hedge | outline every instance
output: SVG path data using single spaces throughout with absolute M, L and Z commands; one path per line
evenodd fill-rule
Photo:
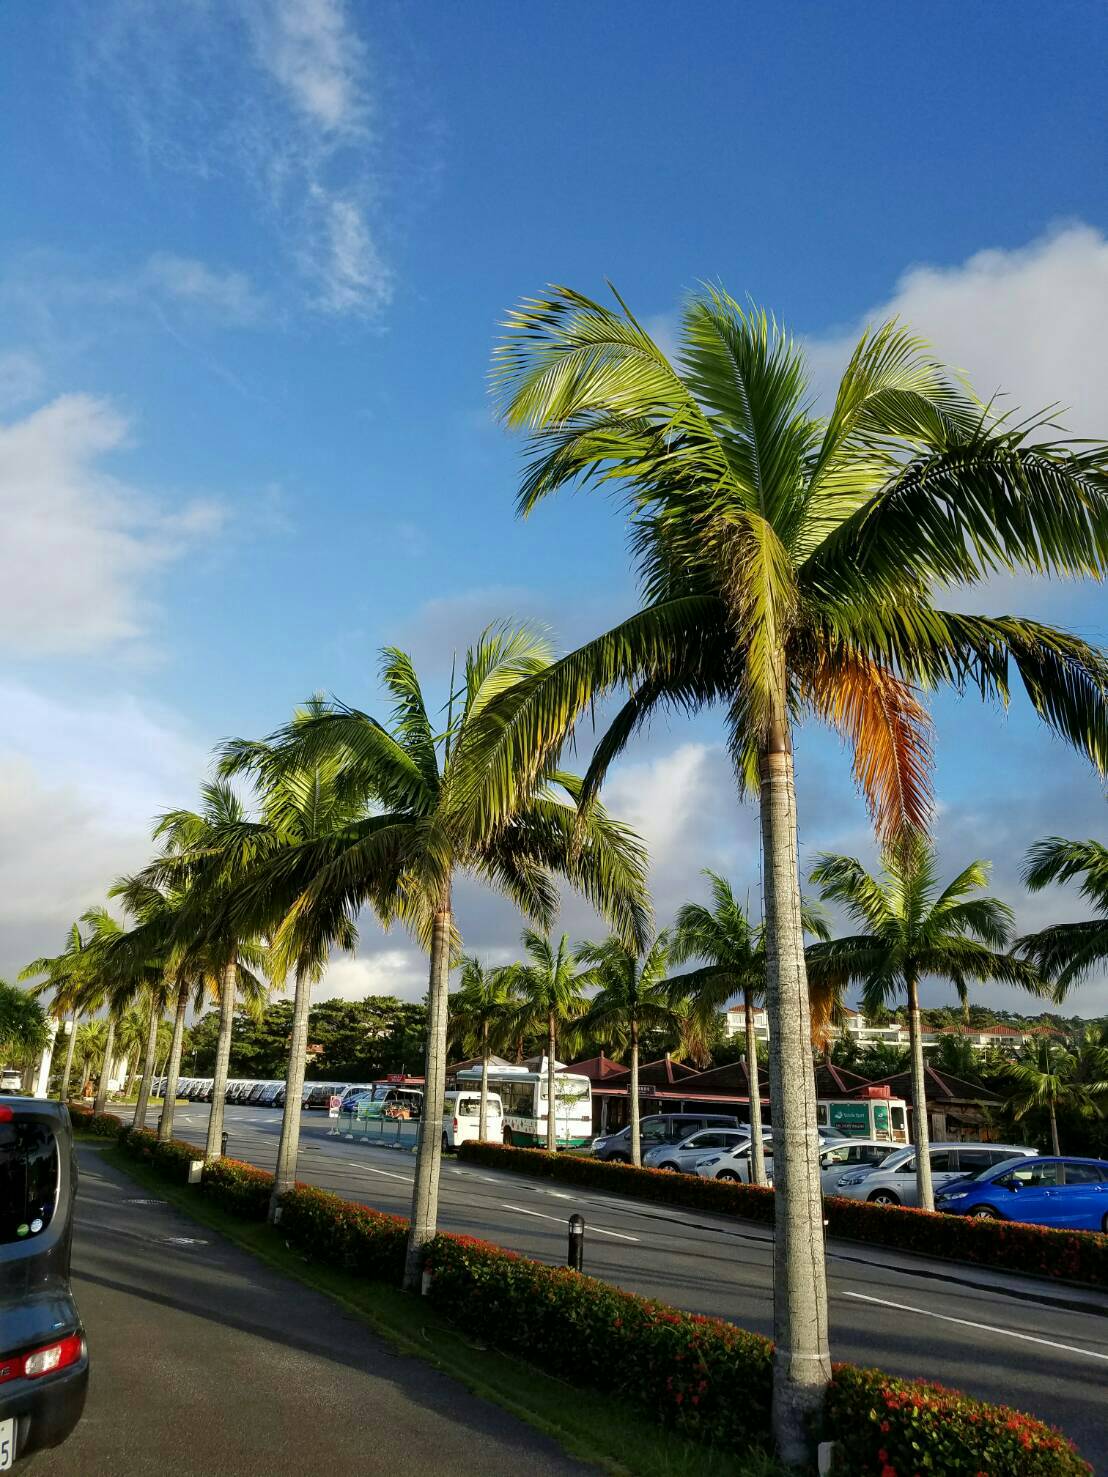
M 551 1267 L 470 1237 L 439 1234 L 426 1250 L 430 1302 L 468 1333 L 571 1384 L 610 1393 L 642 1407 L 647 1417 L 710 1445 L 732 1450 L 769 1450 L 773 1346 L 768 1340 L 722 1320 L 687 1313 L 560 1267 Z M 1062 1434 L 1032 1417 L 925 1382 L 894 1379 L 878 1371 L 843 1365 L 834 1368 L 818 1438 L 835 1441 L 834 1477 L 906 1477 L 923 1472 L 953 1477 L 1092 1477 L 1092 1470 Z M 408 1222 L 300 1183 L 282 1198 L 281 1231 L 288 1243 L 310 1258 L 392 1285 L 401 1284 Z M 205 1165 L 201 1192 L 232 1214 L 263 1220 L 274 1176 L 247 1164 L 220 1159 Z M 180 1150 L 197 1155 L 192 1145 L 158 1145 L 154 1135 L 121 1130 L 118 1137 L 124 1150 L 178 1179 Z
M 75 1132 L 106 1138 L 113 1138 L 118 1136 L 120 1129 L 120 1118 L 112 1113 L 96 1113 L 90 1109 L 75 1107 L 69 1107 L 70 1116 Z
M 138 1130 L 120 1126 L 117 1118 L 116 1125 L 118 1146 L 130 1156 L 153 1165 L 175 1183 L 184 1184 L 188 1182 L 190 1164 L 203 1156 L 202 1151 L 192 1144 L 177 1140 L 159 1141 L 155 1132 L 148 1130 Z
M 1005 1270 L 1099 1286 L 1108 1285 L 1108 1236 L 1089 1232 L 1066 1231 L 1013 1222 L 974 1219 L 912 1208 L 879 1206 L 840 1197 L 826 1197 L 824 1205 L 829 1235 Z M 460 1159 L 490 1167 L 627 1195 L 633 1198 L 703 1210 L 773 1224 L 775 1195 L 772 1189 L 561 1154 L 468 1141 L 457 1148 Z
M 951 1477 L 1091 1477 L 1092 1470 L 1062 1433 L 1020 1412 L 974 1400 L 962 1394 L 928 1382 L 892 1379 L 879 1371 L 843 1365 L 835 1367 L 825 1406 L 825 1426 L 836 1442 L 833 1477 L 904 1477 L 924 1471 Z

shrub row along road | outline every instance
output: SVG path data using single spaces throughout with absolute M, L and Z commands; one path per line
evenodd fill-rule
M 840 1241 L 830 1243 L 828 1263 L 833 1356 L 906 1376 L 931 1378 L 989 1400 L 1015 1406 L 1057 1425 L 1075 1441 L 1096 1469 L 1108 1471 L 1108 1430 L 1103 1415 L 1108 1376 L 1108 1296 Z M 621 1287 L 770 1335 L 772 1322 L 772 1231 L 703 1212 L 654 1207 L 599 1192 L 539 1182 L 445 1160 L 439 1218 L 442 1229 L 474 1235 L 551 1263 L 565 1261 L 568 1217 L 578 1211 L 587 1219 L 585 1269 Z M 393 1213 L 406 1214 L 410 1205 L 413 1155 L 331 1137 L 326 1116 L 304 1113 L 298 1179 Z M 228 1154 L 272 1171 L 281 1115 L 266 1109 L 227 1108 Z M 175 1137 L 203 1143 L 208 1107 L 177 1107 Z
M 83 1147 L 73 1261 L 74 1287 L 90 1342 L 91 1382 L 84 1418 L 67 1444 L 28 1459 L 27 1477 L 156 1477 L 285 1477 L 309 1473 L 524 1472 L 550 1477 L 584 1477 L 591 1469 L 567 1458 L 556 1444 L 421 1361 L 398 1354 L 330 1299 L 285 1277 L 174 1210 Z

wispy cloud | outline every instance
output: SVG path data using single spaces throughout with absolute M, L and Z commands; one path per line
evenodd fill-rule
M 103 459 L 127 444 L 129 423 L 107 399 L 66 394 L 19 421 L 0 426 L 0 521 L 5 535 L 0 544 L 0 652 L 17 657 L 92 653 L 144 638 L 154 618 L 148 594 L 155 575 L 221 526 L 224 512 L 216 502 L 197 498 L 169 514 L 151 497 L 106 471 Z
M 138 153 L 150 172 L 171 171 L 245 194 L 303 281 L 303 303 L 327 314 L 373 318 L 391 302 L 395 283 L 379 238 L 380 129 L 376 124 L 369 49 L 355 26 L 348 0 L 182 0 L 169 11 L 155 0 L 104 0 L 82 38 L 78 68 L 86 91 L 121 112 Z
M 143 285 L 170 298 L 207 311 L 226 323 L 250 324 L 259 320 L 264 312 L 265 304 L 245 272 L 216 269 L 199 260 L 166 253 L 156 253 L 149 258 L 135 291 L 141 291 Z

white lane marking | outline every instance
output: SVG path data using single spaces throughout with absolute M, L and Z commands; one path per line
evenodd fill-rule
M 554 1216 L 517 1206 L 502 1203 L 502 1207 L 523 1214 L 556 1222 L 556 1223 L 564 1226 L 565 1222 L 562 1217 Z M 587 1232 L 609 1236 L 628 1241 L 638 1244 L 639 1238 L 597 1226 L 587 1226 Z
M 367 1165 L 358 1167 L 364 1168 L 367 1172 L 385 1177 L 401 1180 L 407 1183 L 411 1183 L 411 1177 L 409 1176 L 379 1169 Z
M 1107 1354 L 1012 1330 L 926 1310 L 875 1297 L 847 1291 L 842 1296 L 959 1325 L 1061 1350 L 1108 1362 Z

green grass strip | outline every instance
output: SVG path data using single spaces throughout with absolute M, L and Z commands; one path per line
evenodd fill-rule
M 648 1424 L 641 1411 L 625 1409 L 611 1398 L 567 1385 L 520 1361 L 474 1341 L 420 1300 L 387 1285 L 371 1282 L 310 1262 L 289 1247 L 275 1228 L 232 1218 L 188 1187 L 172 1184 L 145 1165 L 91 1137 L 79 1136 L 84 1143 L 100 1145 L 105 1161 L 180 1210 L 279 1271 L 334 1299 L 402 1353 L 422 1359 L 460 1382 L 473 1393 L 501 1407 L 561 1443 L 571 1455 L 617 1477 L 783 1477 L 785 1469 L 772 1459 L 757 1453 L 739 1457 L 683 1439 L 674 1432 Z

